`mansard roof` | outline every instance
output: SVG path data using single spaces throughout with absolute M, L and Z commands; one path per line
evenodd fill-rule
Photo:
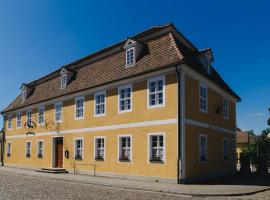
M 173 24 L 168 24 L 161 26 L 155 26 L 145 31 L 131 37 L 130 40 L 137 41 L 145 45 L 144 51 L 137 62 L 135 67 L 125 68 L 125 55 L 124 46 L 128 40 L 127 39 L 66 65 L 61 67 L 55 71 L 39 79 L 29 83 L 27 85 L 34 88 L 34 92 L 23 103 L 21 100 L 21 94 L 4 110 L 1 112 L 3 113 L 7 112 L 56 98 L 88 89 L 100 86 L 105 84 L 150 72 L 153 71 L 162 69 L 182 63 L 185 63 L 207 78 L 214 82 L 231 95 L 240 101 L 240 99 L 223 80 L 215 70 L 210 75 L 206 73 L 202 65 L 197 58 L 199 50 L 178 31 Z M 62 69 L 74 72 L 76 74 L 76 78 L 69 84 L 65 90 L 59 90 L 59 75 Z

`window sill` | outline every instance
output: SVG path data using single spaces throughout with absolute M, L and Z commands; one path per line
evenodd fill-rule
M 7 154 L 7 157 L 11 157 L 11 155 L 9 154 Z
M 131 160 L 129 159 L 119 159 L 119 162 L 131 162 Z
M 102 158 L 97 158 L 94 160 L 99 161 L 104 161 L 104 159 Z
M 41 155 L 36 156 L 39 158 L 37 159 L 43 159 L 43 156 Z
M 81 158 L 75 158 L 75 160 L 80 161 L 84 160 Z
M 31 156 L 30 155 L 26 155 L 26 158 L 31 158 Z
M 164 161 L 158 160 L 150 160 L 150 164 L 151 163 L 164 164 Z

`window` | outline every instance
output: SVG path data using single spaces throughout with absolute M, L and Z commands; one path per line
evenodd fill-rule
M 8 115 L 8 129 L 12 129 L 12 115 Z
M 75 159 L 78 160 L 82 160 L 83 158 L 83 139 L 75 139 L 74 142 L 75 142 L 74 146 L 75 150 Z
M 164 136 L 162 135 L 150 135 L 150 158 L 149 158 L 151 162 L 164 162 Z
M 61 103 L 56 103 L 55 106 L 55 121 L 57 122 L 61 122 L 62 120 L 62 112 L 63 104 Z
M 83 119 L 84 117 L 84 97 L 79 97 L 75 99 L 75 105 L 76 103 L 75 112 L 75 119 Z
M 95 116 L 105 116 L 106 110 L 106 99 L 105 101 L 106 96 L 105 92 L 100 92 L 96 94 L 95 95 Z
M 104 141 L 105 143 L 105 138 L 103 137 L 98 137 L 100 138 L 95 138 L 95 160 L 105 160 L 105 146 Z
M 208 112 L 208 94 L 207 87 L 201 84 L 200 87 L 200 111 L 204 112 Z
M 131 159 L 131 137 L 129 136 L 120 136 L 119 139 L 119 160 L 122 161 L 130 161 Z
M 224 101 L 223 105 L 224 111 L 223 110 L 224 114 L 224 118 L 226 119 L 229 119 L 229 104 L 228 99 L 224 99 Z
M 11 155 L 11 143 L 9 141 L 7 144 L 7 157 L 10 157 Z
M 21 128 L 22 121 L 20 120 L 22 120 L 21 117 L 22 117 L 21 113 L 17 113 L 16 123 L 16 127 L 19 128 Z
M 158 107 L 163 106 L 165 101 L 165 97 L 164 93 L 165 91 L 164 78 L 163 76 L 161 77 L 156 77 L 148 80 L 148 107 Z
M 39 158 L 43 158 L 44 148 L 44 142 L 40 140 L 41 141 L 37 141 L 37 157 Z
M 60 89 L 65 89 L 67 84 L 67 76 L 68 75 L 65 74 L 61 75 L 60 80 Z
M 44 120 L 45 108 L 46 107 L 42 106 L 38 108 L 38 124 L 40 125 L 44 124 Z
M 31 125 L 32 119 L 32 111 L 30 110 L 28 111 L 27 112 L 27 124 L 30 125 Z
M 200 135 L 199 138 L 199 160 L 203 162 L 203 161 L 207 161 L 208 157 L 208 156 L 207 153 L 208 155 L 207 147 L 208 149 L 207 145 L 208 147 L 207 136 L 205 135 Z
M 26 143 L 26 158 L 30 158 L 31 156 L 31 142 L 29 141 L 27 142 Z
M 228 160 L 228 139 L 225 138 L 223 141 L 223 156 L 224 160 Z
M 132 107 L 131 108 L 132 104 L 132 89 L 131 85 L 127 85 L 127 86 L 120 87 L 118 90 L 118 96 L 119 100 L 118 111 L 121 112 L 126 112 L 131 111 Z
M 23 90 L 22 91 L 22 101 L 25 101 L 27 97 L 27 90 L 25 89 Z
M 135 65 L 135 49 L 136 48 L 132 47 L 126 50 L 126 67 L 130 67 Z

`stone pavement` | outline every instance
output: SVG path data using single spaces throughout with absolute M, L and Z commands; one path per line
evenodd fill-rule
M 104 186 L 112 188 L 125 189 L 148 192 L 157 192 L 167 194 L 187 195 L 195 197 L 196 196 L 200 197 L 219 196 L 236 196 L 252 194 L 264 191 L 270 189 L 269 182 L 269 178 L 263 181 L 257 180 L 245 180 L 242 182 L 237 180 L 232 182 L 224 180 L 225 184 L 216 183 L 214 182 L 206 184 L 198 184 L 180 185 L 169 183 L 164 183 L 144 181 L 131 180 L 114 178 L 104 177 L 98 177 L 82 175 L 72 174 L 48 174 L 36 172 L 32 170 L 26 169 L 21 169 L 9 167 L 0 167 L 0 174 L 10 174 L 22 176 L 27 177 L 27 178 L 32 177 L 55 180 L 56 181 L 65 181 L 71 183 L 76 183 L 89 184 L 93 186 Z

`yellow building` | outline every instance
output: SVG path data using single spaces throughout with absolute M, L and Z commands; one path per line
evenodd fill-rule
M 4 160 L 5 165 L 37 169 L 44 168 L 64 168 L 70 172 L 74 169 L 80 173 L 101 175 L 105 176 L 176 182 L 188 182 L 232 173 L 235 169 L 236 102 L 241 100 L 228 86 L 212 66 L 213 58 L 211 49 L 199 50 L 178 31 L 173 24 L 161 26 L 156 26 L 119 43 L 101 50 L 86 57 L 64 66 L 48 75 L 27 84 L 23 84 L 21 88 L 22 92 L 2 113 L 5 119 L 4 129 L 6 134 Z

